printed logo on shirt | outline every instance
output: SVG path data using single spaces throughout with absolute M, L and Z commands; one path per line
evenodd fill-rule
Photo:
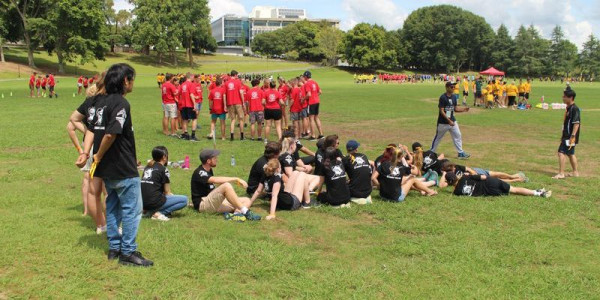
M 322 162 L 323 157 L 322 156 L 321 154 L 317 154 L 316 157 L 318 162 Z
M 285 160 L 288 164 L 292 164 L 293 161 L 291 156 L 287 156 L 285 159 Z
M 428 156 L 426 157 L 425 157 L 423 161 L 424 165 L 428 166 L 432 164 L 433 163 L 433 159 Z
M 258 93 L 256 92 L 252 92 L 251 94 L 251 98 L 254 99 L 258 98 Z
M 123 108 L 117 113 L 116 120 L 120 123 L 121 127 L 122 128 L 123 128 L 126 117 L 127 119 L 127 114 L 125 108 Z
M 468 185 L 464 185 L 462 190 L 462 194 L 465 195 L 470 195 L 468 196 L 472 195 L 473 191 L 473 187 L 475 186 Z
M 202 170 L 200 170 L 199 173 L 200 176 L 203 177 L 207 177 L 208 175 L 208 173 L 206 171 Z
M 170 173 L 168 169 L 165 169 L 165 175 L 168 177 L 166 178 L 170 178 Z
M 147 180 L 151 178 L 153 170 L 154 169 L 149 168 L 145 170 L 143 176 L 143 180 Z
M 233 84 L 235 83 L 230 83 L 227 85 L 229 91 L 230 90 L 234 90 L 235 85 Z
M 87 120 L 90 125 L 92 123 L 95 116 L 96 110 L 94 106 L 88 108 L 88 116 Z
M 102 125 L 103 121 L 103 114 L 105 107 L 101 107 L 103 108 L 98 108 L 96 111 L 97 118 L 96 121 L 96 125 Z

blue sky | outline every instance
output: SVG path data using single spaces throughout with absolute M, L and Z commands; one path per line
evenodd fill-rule
M 589 35 L 593 33 L 597 36 L 600 31 L 600 0 L 427 0 L 421 1 L 387 0 L 247 0 L 209 0 L 209 5 L 213 19 L 217 18 L 224 14 L 229 13 L 240 15 L 248 15 L 254 6 L 268 6 L 298 8 L 306 9 L 310 18 L 335 18 L 341 21 L 341 29 L 346 30 L 350 29 L 359 22 L 377 23 L 389 29 L 401 28 L 403 22 L 412 11 L 424 6 L 439 4 L 451 4 L 470 11 L 483 17 L 496 29 L 500 24 L 505 24 L 513 35 L 521 24 L 528 25 L 533 24 L 545 37 L 549 37 L 552 29 L 555 25 L 561 25 L 568 38 L 580 47 L 582 43 L 586 41 Z M 126 0 L 115 0 L 115 9 L 131 9 Z

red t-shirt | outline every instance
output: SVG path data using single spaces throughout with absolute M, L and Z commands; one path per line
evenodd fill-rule
M 203 95 L 202 84 L 200 83 L 194 83 L 194 88 L 193 93 L 196 98 L 195 102 L 198 103 L 202 103 L 203 99 Z
M 292 102 L 290 109 L 291 112 L 297 113 L 302 111 L 303 107 L 301 101 L 302 103 L 302 98 L 304 97 L 304 93 L 300 87 L 295 87 L 291 89 L 290 98 Z
M 279 91 L 282 98 L 283 99 L 285 100 L 288 96 L 290 92 L 290 90 L 288 86 L 284 84 L 285 85 L 280 85 L 278 91 Z
M 167 81 L 162 86 L 162 100 L 164 104 L 174 104 L 175 102 L 175 96 L 177 93 L 177 89 L 172 83 Z
M 182 108 L 193 108 L 194 104 L 191 98 L 191 93 L 193 93 L 195 89 L 195 84 L 190 81 L 185 81 L 184 83 L 180 85 L 180 103 L 179 107 Z
M 47 81 L 45 77 L 43 77 L 41 81 L 41 84 L 44 88 L 47 84 Z
M 220 86 L 221 87 L 216 87 L 209 92 L 208 98 L 211 104 L 211 111 L 210 109 L 211 114 L 221 114 L 225 113 L 224 104 L 224 98 L 223 98 L 226 93 L 226 91 L 224 87 Z
M 55 86 L 55 82 L 54 77 L 53 75 L 49 75 L 48 81 L 48 85 L 51 87 L 54 87 Z
M 209 91 L 217 87 L 216 84 L 216 82 L 214 81 L 212 82 L 211 83 L 208 88 Z
M 77 83 L 82 84 L 83 82 L 83 76 L 80 76 L 78 79 Z
M 251 112 L 264 111 L 264 108 L 262 104 L 262 101 L 265 97 L 264 92 L 258 87 L 253 87 L 245 94 L 246 102 L 248 102 L 249 110 Z
M 36 79 L 35 84 L 38 89 L 41 85 L 41 79 L 37 78 L 39 79 Z
M 94 78 L 90 78 L 88 81 L 89 86 L 90 85 L 93 84 L 94 80 Z
M 309 105 L 318 104 L 320 101 L 319 96 L 320 88 L 317 83 L 314 80 L 310 79 L 304 83 L 304 91 L 306 96 L 310 91 L 310 97 L 308 103 Z
M 83 79 L 83 85 L 84 87 L 88 87 L 88 79 Z
M 32 86 L 34 85 L 35 81 L 35 76 L 33 75 L 32 74 L 29 81 L 29 85 Z
M 268 89 L 264 91 L 264 96 L 266 100 L 265 109 L 281 109 L 281 107 L 279 101 L 281 98 L 280 92 L 274 89 Z
M 241 82 L 236 78 L 230 78 L 225 84 L 226 91 L 227 95 L 227 106 L 236 105 L 240 105 L 242 104 L 240 96 Z

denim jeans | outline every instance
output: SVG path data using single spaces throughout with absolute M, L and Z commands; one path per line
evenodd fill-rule
M 137 250 L 136 238 L 141 216 L 143 203 L 141 193 L 141 184 L 139 176 L 131 178 L 116 180 L 104 180 L 107 192 L 106 203 L 106 213 L 107 235 L 110 250 L 120 250 L 122 254 L 129 255 Z M 118 231 L 118 227 L 121 222 L 122 228 L 122 237 Z
M 167 195 L 166 197 L 166 201 L 158 211 L 162 213 L 163 215 L 167 215 L 170 214 L 175 211 L 180 210 L 186 207 L 188 202 L 187 197 L 183 195 Z

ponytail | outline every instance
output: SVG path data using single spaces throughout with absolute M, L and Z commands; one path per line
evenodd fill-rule
M 413 162 L 419 171 L 419 173 L 423 166 L 423 151 L 421 147 L 416 147 L 415 152 L 414 150 Z

